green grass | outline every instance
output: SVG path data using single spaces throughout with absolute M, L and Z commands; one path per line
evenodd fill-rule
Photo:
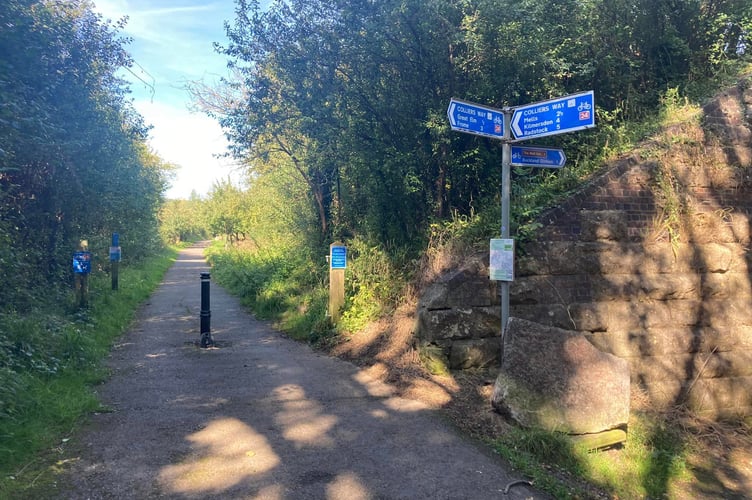
M 393 309 L 401 299 L 409 279 L 404 270 L 408 258 L 405 251 L 391 251 L 368 244 L 361 239 L 355 238 L 348 242 L 348 257 L 345 285 L 345 303 L 339 323 L 334 326 L 327 315 L 328 301 L 328 267 L 324 258 L 316 260 L 306 256 L 306 251 L 301 248 L 258 248 L 226 247 L 222 242 L 214 242 L 206 252 L 216 281 L 238 297 L 244 305 L 250 308 L 257 317 L 275 321 L 275 326 L 297 340 L 309 341 L 314 344 L 326 344 L 339 335 L 346 335 L 358 331 L 374 320 Z
M 537 488 L 547 492 L 558 498 L 580 498 L 586 495 L 576 487 L 572 487 L 559 479 L 561 475 L 569 475 L 582 476 L 584 471 L 582 459 L 585 450 L 578 449 L 562 434 L 533 429 L 512 428 L 511 431 L 494 442 L 493 446 L 497 453 L 507 460 L 514 468 L 529 477 Z
M 630 419 L 627 442 L 617 450 L 589 450 L 572 442 L 565 435 L 541 430 L 515 428 L 492 443 L 494 449 L 517 469 L 531 478 L 537 487 L 548 492 L 557 498 L 581 498 L 589 496 L 578 486 L 582 481 L 596 486 L 616 498 L 676 498 L 672 493 L 678 485 L 692 481 L 693 472 L 689 464 L 692 454 L 703 453 L 692 437 L 682 432 L 678 426 L 664 415 L 634 411 Z
M 89 307 L 79 310 L 72 290 L 68 295 L 66 303 L 42 304 L 31 314 L 23 316 L 12 314 L 0 315 L 0 498 L 29 497 L 31 491 L 43 491 L 45 482 L 53 479 L 52 471 L 58 448 L 88 413 L 102 409 L 91 387 L 108 376 L 101 363 L 114 342 L 129 326 L 139 305 L 149 296 L 175 259 L 176 249 L 168 249 L 138 266 L 124 266 L 120 268 L 119 290 L 112 291 L 110 278 L 103 273 L 93 273 L 90 278 Z

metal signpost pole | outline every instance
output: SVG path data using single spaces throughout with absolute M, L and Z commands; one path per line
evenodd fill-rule
M 504 108 L 504 135 L 502 139 L 502 177 L 501 200 L 501 239 L 508 239 L 510 236 L 510 207 L 511 187 L 510 183 L 511 179 L 510 171 L 511 163 L 511 126 L 512 108 Z M 510 281 L 501 281 L 501 338 L 500 347 L 502 355 L 504 343 L 506 326 L 508 321 L 509 315 Z
M 495 248 L 495 240 L 491 240 L 491 256 L 489 264 L 490 277 L 500 282 L 501 322 L 501 347 L 502 361 L 506 329 L 509 317 L 510 285 L 514 272 L 514 245 L 509 237 L 511 181 L 510 166 L 553 168 L 562 168 L 567 160 L 563 150 L 550 148 L 510 146 L 514 142 L 586 129 L 595 126 L 595 114 L 594 91 L 584 92 L 521 106 L 496 109 L 467 101 L 451 98 L 447 113 L 451 130 L 500 140 L 502 144 L 501 213 L 501 248 Z M 502 263 L 495 268 L 493 262 L 500 254 Z M 505 251 L 511 255 L 511 259 L 504 256 Z

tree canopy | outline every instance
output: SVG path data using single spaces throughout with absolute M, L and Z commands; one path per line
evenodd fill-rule
M 117 33 L 123 26 L 103 21 L 87 0 L 8 0 L 0 4 L 0 239 L 0 304 L 24 308 L 23 295 L 42 287 L 60 288 L 69 279 L 71 254 L 82 239 L 88 240 L 91 248 L 106 254 L 111 232 L 120 232 L 126 258 L 139 258 L 157 242 L 157 211 L 166 182 L 166 164 L 146 147 L 147 128 L 127 98 L 128 86 L 118 75 L 119 69 L 129 67 L 131 61 L 124 47 L 128 41 Z
M 652 112 L 664 91 L 707 79 L 742 53 L 752 25 L 752 6 L 748 1 L 598 0 L 460 0 L 276 0 L 264 10 L 256 0 L 238 0 L 235 21 L 226 25 L 229 44 L 218 48 L 235 71 L 209 111 L 220 120 L 232 144 L 232 154 L 247 161 L 249 178 L 256 179 L 290 168 L 305 185 L 312 212 L 317 222 L 308 236 L 321 242 L 357 234 L 373 242 L 406 244 L 430 224 L 453 213 L 468 214 L 493 200 L 498 194 L 498 146 L 489 141 L 450 132 L 445 113 L 451 96 L 499 107 L 519 105 L 591 89 L 595 90 L 600 122 L 639 118 Z M 570 158 L 586 145 L 570 144 Z

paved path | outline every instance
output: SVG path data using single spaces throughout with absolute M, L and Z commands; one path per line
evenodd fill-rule
M 419 403 L 393 396 L 391 388 L 366 376 L 351 364 L 313 352 L 308 346 L 287 339 L 241 309 L 239 302 L 215 283 L 211 284 L 212 335 L 221 348 L 199 350 L 200 272 L 208 270 L 199 246 L 183 251 L 132 327 L 113 351 L 110 362 L 114 377 L 98 388 L 104 404 L 114 411 L 95 415 L 70 444 L 71 466 L 60 497 L 78 499 L 216 498 L 227 499 L 503 499 L 546 498 L 528 487 L 516 485 L 505 495 L 504 487 L 521 476 L 511 473 L 498 459 L 457 434 L 431 410 Z

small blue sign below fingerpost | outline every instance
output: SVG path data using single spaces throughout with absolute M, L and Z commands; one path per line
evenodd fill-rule
M 330 251 L 330 265 L 331 269 L 346 269 L 347 259 L 347 251 L 345 246 L 331 246 Z
M 566 162 L 566 157 L 563 150 L 559 149 L 533 147 L 511 146 L 511 166 L 554 168 L 560 168 L 564 166 Z
M 119 246 L 111 246 L 109 249 L 109 257 L 111 262 L 120 262 L 121 260 L 122 254 L 121 247 Z

